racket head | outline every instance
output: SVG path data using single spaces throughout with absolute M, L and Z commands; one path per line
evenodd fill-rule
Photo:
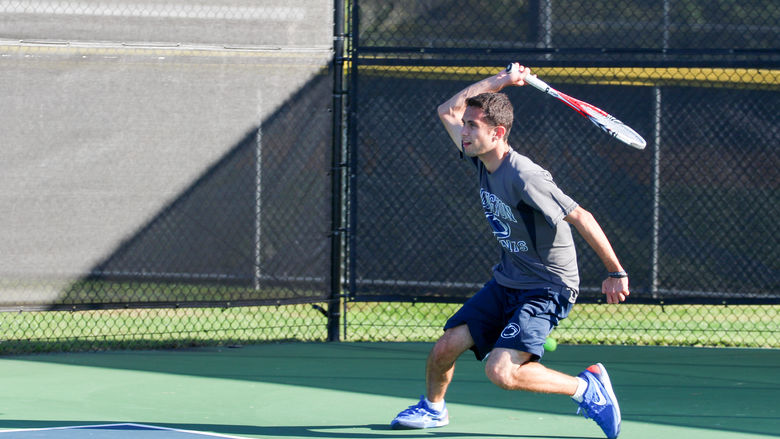
M 646 147 L 646 142 L 643 137 L 627 125 L 599 108 L 590 104 L 567 95 L 551 87 L 547 84 L 534 76 L 529 75 L 525 79 L 526 83 L 542 91 L 551 95 L 560 100 L 589 120 L 611 136 L 628 145 L 637 149 L 641 150 Z M 513 68 L 513 64 L 509 63 L 506 68 L 506 72 L 511 72 Z
M 630 146 L 640 150 L 644 149 L 646 145 L 645 139 L 630 127 L 611 115 L 600 109 L 586 102 L 581 101 L 566 95 L 567 104 L 579 112 L 604 131 L 618 140 Z
M 614 117 L 593 106 L 588 105 L 585 110 L 586 115 L 591 121 L 613 137 L 630 146 L 640 150 L 644 149 L 646 145 L 645 139 L 630 127 Z

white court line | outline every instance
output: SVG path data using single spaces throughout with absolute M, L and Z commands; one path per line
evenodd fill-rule
M 206 19 L 211 20 L 253 20 L 276 21 L 304 21 L 305 8 L 299 7 L 269 6 L 224 6 L 202 5 L 179 5 L 160 3 L 118 3 L 54 1 L 28 1 L 0 0 L 0 13 L 15 14 L 77 15 L 86 16 L 161 18 Z
M 197 435 L 234 439 L 247 439 L 243 437 L 226 435 L 221 434 L 188 430 L 154 426 L 150 425 L 131 423 L 117 423 L 113 424 L 78 425 L 71 426 L 57 427 L 40 428 L 20 429 L 0 430 L 0 434 L 6 433 L 17 432 L 49 431 L 73 429 L 95 429 L 115 427 L 134 427 L 142 429 L 155 430 L 171 431 Z

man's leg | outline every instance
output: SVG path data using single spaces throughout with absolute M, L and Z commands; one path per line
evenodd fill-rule
M 449 424 L 448 412 L 444 402 L 444 396 L 453 376 L 455 361 L 463 352 L 471 347 L 474 343 L 467 326 L 463 324 L 446 330 L 444 334 L 436 343 L 429 355 L 426 366 L 426 373 L 427 395 L 423 395 L 418 403 L 400 412 L 391 423 L 391 428 L 423 428 L 440 427 Z
M 621 417 L 619 405 L 606 370 L 601 364 L 592 365 L 576 377 L 570 376 L 545 367 L 533 359 L 531 354 L 513 349 L 495 348 L 489 357 L 486 366 L 486 374 L 491 381 L 501 388 L 509 390 L 520 390 L 543 393 L 552 393 L 568 395 L 575 399 L 586 418 L 592 418 L 602 429 L 608 438 L 614 439 L 619 436 L 621 425 Z
M 574 395 L 577 390 L 579 381 L 576 377 L 570 376 L 546 367 L 536 361 L 532 361 L 532 354 L 512 349 L 500 348 L 494 348 L 486 363 L 486 374 L 493 383 L 506 390 L 520 390 L 541 393 L 549 393 L 562 394 L 570 396 Z
M 444 396 L 451 381 L 454 373 L 455 362 L 460 355 L 471 347 L 474 343 L 467 325 L 464 324 L 447 330 L 437 342 L 429 354 L 426 366 L 426 372 L 427 398 L 432 402 L 436 403 L 444 400 Z
M 453 376 L 455 363 L 459 356 L 469 349 L 473 349 L 477 358 L 481 360 L 490 351 L 493 342 L 504 325 L 500 321 L 504 311 L 504 290 L 493 278 L 478 292 L 469 299 L 446 323 L 444 333 L 438 340 L 429 354 L 426 365 L 426 395 L 422 396 L 417 404 L 409 407 L 398 414 L 391 423 L 392 428 L 427 428 L 447 425 L 449 421 L 447 409 L 444 402 L 444 398 Z

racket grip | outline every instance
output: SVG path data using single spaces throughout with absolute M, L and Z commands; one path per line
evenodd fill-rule
M 543 81 L 535 76 L 531 75 L 527 75 L 524 79 L 524 82 L 543 92 L 547 93 L 551 88 L 548 84 Z M 506 70 L 508 73 L 512 71 L 513 64 L 511 63 L 507 65 Z

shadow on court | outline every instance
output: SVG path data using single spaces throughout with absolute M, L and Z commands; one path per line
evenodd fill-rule
M 460 429 L 468 416 L 465 406 L 535 413 L 555 419 L 573 419 L 577 406 L 565 397 L 502 391 L 491 384 L 484 376 L 481 364 L 468 351 L 458 362 L 448 398 L 453 423 L 443 429 L 419 431 L 390 430 L 387 424 L 398 411 L 415 402 L 424 389 L 424 364 L 430 343 L 287 343 L 234 348 L 210 348 L 174 351 L 108 352 L 8 357 L 28 365 L 41 364 L 60 367 L 62 383 L 68 383 L 69 366 L 87 367 L 90 376 L 121 371 L 133 371 L 135 379 L 149 380 L 147 373 L 161 374 L 160 383 L 189 379 L 179 386 L 180 410 L 188 410 L 186 387 L 205 378 L 215 382 L 212 392 L 224 387 L 226 394 L 203 395 L 218 405 L 233 403 L 240 394 L 265 393 L 256 397 L 257 413 L 292 412 L 273 419 L 273 425 L 266 419 L 247 419 L 240 422 L 190 423 L 171 423 L 172 414 L 164 424 L 149 418 L 135 419 L 131 422 L 236 435 L 295 437 L 370 438 L 391 436 L 403 438 L 476 436 Z M 775 397 L 780 388 L 780 350 L 594 346 L 562 346 L 542 360 L 549 367 L 574 375 L 594 361 L 606 364 L 621 403 L 624 425 L 631 423 L 687 427 L 716 432 L 750 433 L 776 436 L 780 431 L 780 415 Z M 0 413 L 0 428 L 29 428 L 119 422 L 123 421 L 66 421 L 48 416 L 46 405 L 37 405 L 41 417 L 9 417 L 10 413 Z M 350 406 L 350 394 L 392 398 L 375 408 Z M 317 419 L 318 414 L 294 412 L 299 402 L 319 398 L 312 406 L 322 411 L 323 422 L 303 426 L 307 419 Z M 545 436 L 497 432 L 487 428 L 478 436 L 530 438 L 544 437 L 575 438 L 571 435 Z M 165 404 L 167 396 L 163 391 L 147 404 Z M 142 400 L 131 404 L 144 405 L 144 394 L 123 396 Z M 150 388 L 173 385 L 148 382 Z M 359 419 L 365 422 L 345 423 L 345 419 Z M 122 389 L 133 389 L 132 383 L 124 383 Z M 571 425 L 582 426 L 584 421 L 580 418 Z M 102 390 L 108 399 L 113 389 Z M 568 433 L 582 432 L 575 426 Z

